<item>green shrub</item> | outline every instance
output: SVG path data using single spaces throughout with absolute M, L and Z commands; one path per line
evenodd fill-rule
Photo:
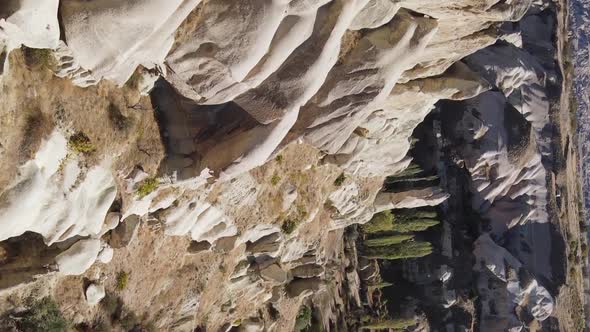
M 129 278 L 128 272 L 122 271 L 118 273 L 116 281 L 118 281 L 117 282 L 116 286 L 118 290 L 124 290 L 127 286 Z
M 407 328 L 416 324 L 416 319 L 394 319 L 392 320 L 379 320 L 373 321 L 368 324 L 361 327 L 363 329 L 373 329 L 377 330 L 384 329 L 391 329 L 398 330 Z
M 159 184 L 159 180 L 154 177 L 150 177 L 146 179 L 142 181 L 142 182 L 137 189 L 137 193 L 140 198 L 142 198 L 146 196 L 152 192 L 157 188 Z
M 275 186 L 279 183 L 280 179 L 280 177 L 276 174 L 274 174 L 271 179 L 271 183 L 274 187 Z
M 296 332 L 303 331 L 309 327 L 311 326 L 312 315 L 312 311 L 310 307 L 306 305 L 302 305 L 304 306 L 301 306 L 299 311 L 297 315 L 294 330 Z
M 279 156 L 278 154 L 275 158 L 276 162 L 281 163 L 283 160 L 283 156 L 279 154 Z
M 342 185 L 346 179 L 346 177 L 344 173 L 342 173 L 335 179 L 334 184 L 334 185 L 338 187 Z
M 284 221 L 281 227 L 282 231 L 286 234 L 290 234 L 294 232 L 294 231 L 297 227 L 297 222 L 289 219 Z
M 78 132 L 70 137 L 68 144 L 70 149 L 78 153 L 82 153 L 87 154 L 92 152 L 96 150 L 95 146 L 92 143 L 88 137 L 82 132 Z
M 390 210 L 385 210 L 387 211 L 380 212 L 374 215 L 371 220 L 367 223 L 361 226 L 363 232 L 370 234 L 388 231 L 390 231 L 392 226 L 393 216 Z
M 440 223 L 438 220 L 430 219 L 432 217 L 436 217 L 436 213 L 423 211 L 411 210 L 408 212 L 397 212 L 393 213 L 388 210 L 375 214 L 369 222 L 361 227 L 364 232 L 368 234 L 373 234 L 383 232 L 393 232 L 406 233 L 410 232 L 423 231 Z
M 394 260 L 399 259 L 423 257 L 432 253 L 433 249 L 432 245 L 428 242 L 414 241 L 416 242 L 407 242 L 395 245 L 380 247 L 372 247 L 366 248 L 364 253 L 367 258 L 372 259 Z
M 17 323 L 19 330 L 30 332 L 62 332 L 67 331 L 68 323 L 64 318 L 55 301 L 49 297 L 46 297 L 32 303 L 32 304 Z
M 438 214 L 434 211 L 429 211 L 414 209 L 404 209 L 402 210 L 396 210 L 394 214 L 395 220 L 399 222 L 403 221 L 407 221 L 417 219 L 436 219 Z
M 364 241 L 364 245 L 368 247 L 374 247 L 387 246 L 395 244 L 399 244 L 403 242 L 411 239 L 415 237 L 412 235 L 388 235 L 390 236 L 385 236 L 369 239 Z
M 412 232 L 423 231 L 440 223 L 438 220 L 430 219 L 414 219 L 416 220 L 398 221 L 394 221 L 392 225 L 391 231 L 402 233 L 407 233 Z

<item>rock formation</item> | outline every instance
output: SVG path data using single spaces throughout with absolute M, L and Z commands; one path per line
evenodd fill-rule
M 0 244 L 36 233 L 44 240 L 43 258 L 31 263 L 22 285 L 53 284 L 52 292 L 68 299 L 67 280 L 102 280 L 83 289 L 88 305 L 95 305 L 117 288 L 119 316 L 136 309 L 159 330 L 190 331 L 218 330 L 261 331 L 290 331 L 302 302 L 326 309 L 312 318 L 328 330 L 346 330 L 345 310 L 361 305 L 360 284 L 378 281 L 379 264 L 360 259 L 344 227 L 366 223 L 378 212 L 393 210 L 443 206 L 454 194 L 441 163 L 444 158 L 465 170 L 469 180 L 470 208 L 490 223 L 474 244 L 482 330 L 517 329 L 529 324 L 524 315 L 540 323 L 552 315 L 556 302 L 544 283 L 555 276 L 547 258 L 552 254 L 540 244 L 549 237 L 551 176 L 554 158 L 552 107 L 559 102 L 560 67 L 556 64 L 555 23 L 546 18 L 557 9 L 547 1 L 405 0 L 136 0 L 123 2 L 111 0 L 11 0 L 0 5 Z M 409 151 L 416 148 L 415 134 L 432 112 L 441 116 L 431 137 L 438 149 L 420 158 L 440 179 L 402 177 L 414 161 Z M 443 265 L 439 280 L 444 286 L 444 309 L 457 305 L 452 264 Z M 383 186 L 387 176 L 402 176 L 395 190 Z M 517 232 L 536 254 L 516 248 Z M 85 310 L 71 318 L 79 325 L 90 317 Z M 116 279 L 124 271 L 130 285 Z M 27 259 L 20 251 L 10 260 Z M 454 251 L 450 243 L 443 251 Z

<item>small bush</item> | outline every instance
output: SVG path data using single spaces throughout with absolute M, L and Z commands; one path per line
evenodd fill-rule
M 129 278 L 128 272 L 122 271 L 118 273 L 116 281 L 117 281 L 117 285 L 116 286 L 118 290 L 124 290 L 127 286 Z
M 275 158 L 276 162 L 281 163 L 283 160 L 283 156 L 279 154 L 279 156 L 278 154 Z
M 274 187 L 275 186 L 279 183 L 280 179 L 280 177 L 276 174 L 274 174 L 271 179 L 271 183 Z
M 140 198 L 142 198 L 146 196 L 152 192 L 158 187 L 159 183 L 158 179 L 154 177 L 151 177 L 146 179 L 141 183 L 137 189 L 137 193 Z
M 95 146 L 92 143 L 88 137 L 82 132 L 78 132 L 70 137 L 68 144 L 70 149 L 78 153 L 82 153 L 87 154 L 92 152 L 96 150 Z
M 297 227 L 297 223 L 295 221 L 291 220 L 285 220 L 282 225 L 281 227 L 282 231 L 286 234 L 290 234 L 294 232 L 294 231 Z
M 346 177 L 344 173 L 342 173 L 335 179 L 334 184 L 334 185 L 338 187 L 342 185 L 346 179 Z
M 312 315 L 312 311 L 310 307 L 306 305 L 302 305 L 297 315 L 295 324 L 294 331 L 298 332 L 299 331 L 303 331 L 307 328 L 311 326 Z
M 54 300 L 49 297 L 46 297 L 42 299 L 34 302 L 32 304 L 17 323 L 19 330 L 30 332 L 62 332 L 67 330 L 68 324 Z

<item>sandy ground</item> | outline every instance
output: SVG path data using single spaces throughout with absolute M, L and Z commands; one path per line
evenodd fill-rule
M 586 242 L 586 234 L 581 231 L 580 222 L 583 222 L 583 200 L 581 188 L 581 179 L 579 174 L 578 141 L 574 120 L 576 110 L 571 103 L 572 68 L 567 66 L 568 43 L 567 8 L 565 0 L 559 3 L 557 40 L 558 52 L 558 59 L 562 73 L 564 73 L 561 99 L 558 113 L 552 115 L 554 124 L 559 127 L 558 153 L 556 157 L 560 165 L 556 169 L 552 183 L 554 187 L 551 191 L 551 201 L 556 210 L 557 217 L 556 221 L 565 243 L 566 251 L 562 261 L 566 263 L 566 283 L 559 290 L 555 315 L 558 319 L 560 331 L 583 331 L 585 319 L 583 310 L 585 282 L 584 271 L 587 264 L 587 257 L 583 257 L 581 244 Z M 557 195 L 561 195 L 561 204 L 557 204 Z M 565 259 L 569 256 L 575 259 Z

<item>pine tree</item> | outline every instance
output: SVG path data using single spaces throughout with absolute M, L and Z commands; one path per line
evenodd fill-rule
M 438 220 L 430 219 L 413 219 L 415 220 L 401 221 L 402 222 L 396 221 L 393 222 L 390 230 L 401 233 L 416 232 L 423 231 L 427 229 L 440 223 Z
M 415 237 L 412 235 L 386 235 L 388 236 L 383 236 L 370 239 L 364 241 L 364 245 L 368 247 L 375 247 L 386 246 L 395 244 L 399 244 L 405 241 L 413 239 Z
M 440 223 L 437 219 L 432 219 L 436 217 L 436 212 L 413 210 L 392 213 L 391 211 L 388 210 L 375 214 L 371 220 L 366 224 L 362 226 L 362 230 L 367 234 L 374 234 L 386 232 L 392 232 L 405 233 L 423 231 Z
M 362 229 L 365 233 L 370 234 L 388 231 L 391 231 L 393 216 L 390 210 L 387 210 L 382 212 L 375 214 L 369 222 L 361 226 Z
M 406 220 L 419 219 L 423 218 L 428 219 L 436 219 L 437 215 L 436 211 L 432 211 L 417 209 L 400 209 L 395 211 L 394 215 L 394 219 L 398 221 Z
M 365 249 L 365 257 L 372 259 L 394 260 L 399 259 L 423 257 L 432 253 L 433 249 L 432 245 L 428 242 L 413 241 L 394 245 L 382 247 L 370 247 Z

